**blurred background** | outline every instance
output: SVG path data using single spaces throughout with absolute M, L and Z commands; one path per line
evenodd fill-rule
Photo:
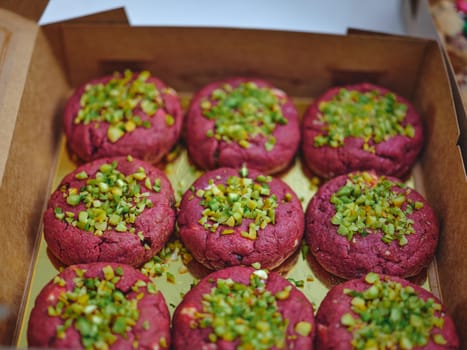
M 50 0 L 39 23 L 45 24 L 123 6 L 125 7 L 131 25 L 173 25 L 242 27 L 330 33 L 345 33 L 348 27 L 365 29 L 396 34 L 406 34 L 401 14 L 401 7 L 403 2 L 409 0 L 326 0 L 242 0 L 230 1 L 208 0 L 189 1 L 173 0 L 102 0 L 98 1 L 88 0 Z

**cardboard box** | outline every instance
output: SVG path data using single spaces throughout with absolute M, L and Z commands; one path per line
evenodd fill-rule
M 39 28 L 34 22 L 0 9 L 0 146 L 0 213 L 2 252 L 0 256 L 0 303 L 7 306 L 10 312 L 7 321 L 1 321 L 0 336 L 1 344 L 11 344 L 18 317 L 21 313 L 22 296 L 29 279 L 30 264 L 35 258 L 35 243 L 40 233 L 41 216 L 49 191 L 61 130 L 61 114 L 64 103 L 74 87 L 92 78 L 122 68 L 149 69 L 180 92 L 193 92 L 206 83 L 216 79 L 236 75 L 258 76 L 269 80 L 296 98 L 313 98 L 327 88 L 339 84 L 367 81 L 386 86 L 412 101 L 424 119 L 426 141 L 419 163 L 421 175 L 417 182 L 424 185 L 426 197 L 433 206 L 441 222 L 441 239 L 437 253 L 435 273 L 431 276 L 433 291 L 441 297 L 455 320 L 463 346 L 467 346 L 467 263 L 464 252 L 467 241 L 467 188 L 465 168 L 459 146 L 459 124 L 453 105 L 450 86 L 441 52 L 435 41 L 409 38 L 357 35 L 341 36 L 275 31 L 202 28 L 128 27 L 121 10 Z

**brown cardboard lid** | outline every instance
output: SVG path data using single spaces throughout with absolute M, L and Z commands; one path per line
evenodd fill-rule
M 26 81 L 31 58 L 33 51 L 38 28 L 37 24 L 33 21 L 6 10 L 0 8 L 0 115 L 0 156 L 0 183 L 2 182 L 16 123 L 17 117 L 24 88 Z
M 37 23 L 44 11 L 47 5 L 48 0 L 36 0 L 32 1 L 28 0 L 0 0 L 0 8 L 8 10 L 17 14 L 21 16 L 29 19 Z

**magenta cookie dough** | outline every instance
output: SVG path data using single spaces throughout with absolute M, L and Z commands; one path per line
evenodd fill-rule
M 244 267 L 232 267 L 214 272 L 203 279 L 185 295 L 175 311 L 173 321 L 173 345 L 175 350 L 188 349 L 219 349 L 232 350 L 242 348 L 249 348 L 258 350 L 273 349 L 313 349 L 313 342 L 315 334 L 315 325 L 312 305 L 300 291 L 283 277 L 276 273 Z
M 120 349 L 170 349 L 170 315 L 163 295 L 147 277 L 132 267 L 124 264 L 98 263 L 70 266 L 60 273 L 44 287 L 36 299 L 29 320 L 27 335 L 29 347 L 72 349 L 90 349 L 97 348 Z
M 371 172 L 356 172 L 334 178 L 323 185 L 310 201 L 305 215 L 306 221 L 305 237 L 311 252 L 322 267 L 334 275 L 347 279 L 360 277 L 370 271 L 403 277 L 414 276 L 430 263 L 435 253 L 439 234 L 438 220 L 428 202 L 416 191 L 409 188 L 396 178 L 379 176 Z
M 264 268 L 273 269 L 289 257 L 299 246 L 303 235 L 304 219 L 301 203 L 288 185 L 281 180 L 263 175 L 254 170 L 223 168 L 204 173 L 182 197 L 177 220 L 181 240 L 197 261 L 210 269 L 219 269 L 230 266 L 258 263 Z
M 128 157 L 106 158 L 82 165 L 65 177 L 50 197 L 44 217 L 44 237 L 51 252 L 62 262 L 67 265 L 94 262 L 115 262 L 138 266 L 148 260 L 162 248 L 173 231 L 175 222 L 174 197 L 173 190 L 169 181 L 163 172 L 146 162 Z
M 302 133 L 302 151 L 304 164 L 317 175 L 326 178 L 331 178 L 335 176 L 358 170 L 373 170 L 381 174 L 402 177 L 408 173 L 422 148 L 423 142 L 423 132 L 421 119 L 409 101 L 384 88 L 366 83 L 332 88 L 316 99 L 304 115 Z
M 90 81 L 77 89 L 67 103 L 64 114 L 64 127 L 68 148 L 82 161 L 86 162 L 101 158 L 131 155 L 137 158 L 153 163 L 157 163 L 167 154 L 177 141 L 180 135 L 182 125 L 183 113 L 179 98 L 174 90 L 166 86 L 163 82 L 146 71 L 135 73 L 126 71 Z
M 382 349 L 459 349 L 459 342 L 453 321 L 447 313 L 445 308 L 437 298 L 426 290 L 401 278 L 370 273 L 362 278 L 348 281 L 332 288 L 321 303 L 316 316 L 317 328 L 317 340 L 316 345 L 318 349 L 340 349 L 344 350 L 373 348 Z
M 211 83 L 200 90 L 193 98 L 186 117 L 186 141 L 190 159 L 200 168 L 209 170 L 221 167 L 240 167 L 244 164 L 249 168 L 254 168 L 267 174 L 276 173 L 290 165 L 298 148 L 300 136 L 298 114 L 290 98 L 282 91 L 263 80 L 237 77 Z

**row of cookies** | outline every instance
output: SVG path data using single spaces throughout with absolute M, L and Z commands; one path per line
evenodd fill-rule
M 270 174 L 284 170 L 292 161 L 301 143 L 304 163 L 317 175 L 327 178 L 357 170 L 374 170 L 378 173 L 400 177 L 408 173 L 422 147 L 423 141 L 422 121 L 411 104 L 402 97 L 384 88 L 366 83 L 330 89 L 312 103 L 300 123 L 298 113 L 290 97 L 283 91 L 263 80 L 251 78 L 232 78 L 207 84 L 193 96 L 185 118 L 177 92 L 146 71 L 139 73 L 127 71 L 91 81 L 78 88 L 68 102 L 65 111 L 64 128 L 69 148 L 80 160 L 86 162 L 100 158 L 130 155 L 155 164 L 177 143 L 183 128 L 190 160 L 203 170 L 210 170 L 221 167 L 239 168 L 243 165 Z
M 198 349 L 221 347 L 227 349 L 334 349 L 338 346 L 342 349 L 392 348 L 397 349 L 457 349 L 459 344 L 453 322 L 438 299 L 421 287 L 400 278 L 371 273 L 359 279 L 350 280 L 333 287 L 322 302 L 315 318 L 313 307 L 301 291 L 278 273 L 246 267 L 231 267 L 214 272 L 205 277 L 185 295 L 175 311 L 172 322 L 164 297 L 155 284 L 139 271 L 128 265 L 113 263 L 94 263 L 69 266 L 46 285 L 38 296 L 29 320 L 28 331 L 29 346 L 69 349 L 184 349 L 191 347 Z
M 239 169 L 222 168 L 207 172 L 198 178 L 185 193 L 176 212 L 172 186 L 164 173 L 146 162 L 129 157 L 102 159 L 82 165 L 66 176 L 51 196 L 44 217 L 44 237 L 51 252 L 65 265 L 103 261 L 116 262 L 140 266 L 161 250 L 173 233 L 176 220 L 181 241 L 196 259 L 209 269 L 218 269 L 229 266 L 259 263 L 262 268 L 275 269 L 297 250 L 304 235 L 312 253 L 324 268 L 335 275 L 348 279 L 358 277 L 370 271 L 405 277 L 414 276 L 429 264 L 435 253 L 439 232 L 438 221 L 428 202 L 417 192 L 394 177 L 377 176 L 374 172 L 355 172 L 337 177 L 322 185 L 309 203 L 304 216 L 300 199 L 284 181 L 245 167 Z

